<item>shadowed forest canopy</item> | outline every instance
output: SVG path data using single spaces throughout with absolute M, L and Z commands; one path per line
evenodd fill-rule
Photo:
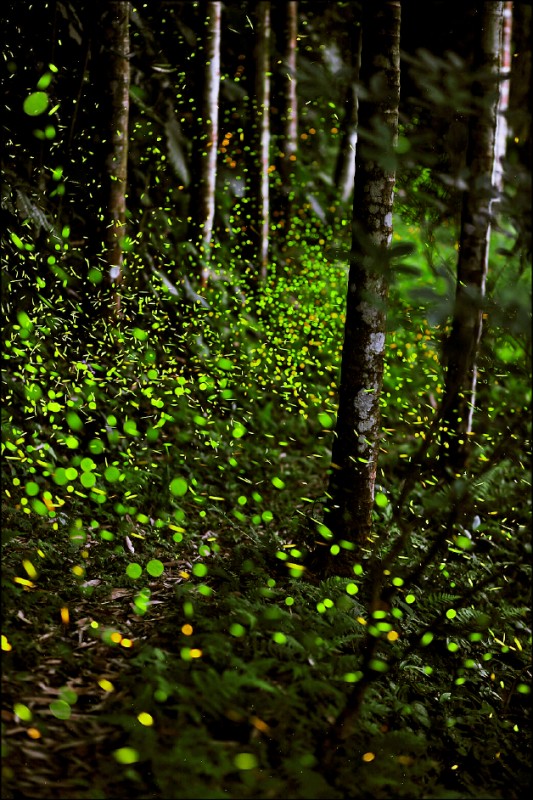
M 2 797 L 67 800 L 232 798 L 359 800 L 409 798 L 522 800 L 531 790 L 531 10 L 526 2 L 246 0 L 41 0 L 25 3 L 9 0 L 2 4 L 1 300 L 2 306 Z

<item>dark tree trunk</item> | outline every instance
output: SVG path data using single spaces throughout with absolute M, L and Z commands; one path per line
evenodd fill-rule
M 359 118 L 360 137 L 357 150 L 353 205 L 351 261 L 348 285 L 345 330 L 342 354 L 338 415 L 333 448 L 327 507 L 324 522 L 336 539 L 354 546 L 365 541 L 370 534 L 380 435 L 380 395 L 382 387 L 388 286 L 386 272 L 387 252 L 392 236 L 393 191 L 395 179 L 393 150 L 397 137 L 400 73 L 399 59 L 400 3 L 392 1 L 375 4 L 363 4 L 361 83 L 371 91 L 360 103 Z M 374 131 L 382 138 L 378 152 Z
M 463 196 L 457 274 L 457 285 L 452 328 L 446 347 L 447 365 L 443 405 L 440 458 L 442 464 L 456 472 L 463 470 L 468 460 L 476 395 L 478 349 L 482 330 L 482 318 L 488 262 L 492 204 L 496 193 L 494 184 L 496 131 L 499 96 L 499 77 L 501 66 L 502 34 L 504 2 L 484 2 L 483 17 L 474 65 L 482 74 L 473 87 L 473 94 L 479 100 L 470 118 L 467 149 L 468 187 Z
M 515 194 L 513 200 L 513 221 L 518 234 L 517 240 L 520 244 L 519 251 L 522 255 L 524 269 L 528 267 L 531 261 L 532 247 L 532 183 L 531 179 L 532 167 L 531 124 L 533 117 L 533 99 L 531 47 L 533 9 L 529 3 L 513 2 L 511 75 L 508 112 L 507 117 L 510 131 L 511 173 Z
M 109 151 L 106 166 L 106 174 L 108 182 L 108 193 L 105 240 L 106 256 L 109 270 L 108 275 L 113 291 L 113 313 L 120 314 L 120 296 L 118 287 L 123 282 L 123 243 L 126 232 L 126 204 L 127 182 L 130 67 L 130 52 L 129 31 L 130 3 L 119 0 L 109 0 L 107 14 L 105 18 L 105 35 L 106 57 L 110 90 Z
M 274 17 L 278 46 L 281 56 L 282 90 L 280 94 L 280 113 L 282 128 L 278 143 L 278 155 L 277 162 L 278 180 L 275 205 L 273 212 L 276 218 L 278 232 L 283 238 L 287 233 L 290 226 L 294 190 L 293 181 L 294 166 L 297 158 L 298 142 L 297 62 L 298 0 L 286 0 L 275 7 Z

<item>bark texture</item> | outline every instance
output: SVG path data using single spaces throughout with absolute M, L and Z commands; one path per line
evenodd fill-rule
M 282 59 L 281 69 L 283 74 L 283 83 L 281 117 L 283 127 L 278 150 L 278 168 L 280 183 L 278 189 L 276 206 L 277 226 L 282 235 L 287 234 L 290 224 L 293 189 L 293 175 L 298 149 L 298 113 L 297 90 L 297 71 L 298 0 L 287 0 L 276 7 L 275 19 Z
M 129 33 L 130 3 L 117 0 L 109 0 L 106 30 L 106 51 L 109 74 L 110 108 L 109 131 L 109 153 L 106 166 L 109 185 L 105 246 L 109 272 L 109 279 L 114 288 L 114 311 L 120 314 L 120 297 L 117 286 L 123 281 L 123 240 L 126 233 L 126 206 L 128 150 L 129 98 L 130 76 L 130 48 Z
M 247 277 L 250 284 L 254 285 L 266 279 L 268 262 L 270 209 L 269 178 L 270 154 L 270 51 L 271 37 L 270 14 L 270 2 L 262 0 L 257 5 L 255 15 L 255 28 L 256 42 L 253 67 L 250 71 L 250 126 L 248 134 L 249 143 L 246 189 L 246 213 L 248 241 L 242 253 L 248 263 Z
M 497 116 L 495 148 L 494 182 L 498 192 L 502 193 L 504 185 L 503 163 L 505 159 L 509 129 L 507 114 L 509 106 L 510 79 L 512 56 L 512 28 L 513 2 L 504 2 L 501 53 L 501 79 Z
M 360 25 L 354 25 L 354 34 L 352 38 L 352 47 L 348 55 L 351 71 L 351 81 L 347 90 L 345 104 L 345 113 L 342 125 L 342 135 L 336 162 L 333 180 L 334 185 L 337 189 L 342 202 L 348 202 L 352 193 L 354 184 L 358 115 L 358 86 L 361 56 L 361 46 L 362 38 Z
M 336 538 L 353 544 L 363 542 L 370 533 L 380 437 L 380 398 L 383 376 L 388 282 L 386 251 L 392 238 L 392 214 L 395 177 L 393 152 L 397 137 L 400 84 L 400 2 L 391 2 L 363 5 L 361 84 L 369 89 L 359 108 L 359 128 L 361 133 L 357 148 L 353 206 L 351 263 L 348 283 L 345 330 L 342 354 L 338 415 L 332 454 L 331 474 L 328 491 L 329 499 L 324 521 Z
M 441 436 L 441 463 L 455 472 L 463 470 L 468 460 L 476 395 L 478 349 L 482 331 L 482 313 L 488 264 L 492 205 L 495 198 L 496 133 L 500 90 L 499 78 L 501 66 L 504 2 L 484 2 L 480 31 L 474 66 L 478 78 L 472 88 L 478 102 L 469 122 L 467 154 L 468 187 L 463 196 L 457 271 L 457 285 L 452 328 L 446 347 L 447 365 L 443 403 L 443 418 Z
M 205 287 L 209 277 L 209 265 L 211 254 L 215 212 L 215 195 L 217 167 L 220 75 L 221 9 L 222 3 L 218 0 L 202 3 L 205 26 L 203 47 L 204 67 L 201 91 L 201 106 L 198 116 L 198 131 L 195 139 L 191 161 L 191 187 L 189 211 L 189 239 L 198 251 L 196 274 L 190 276 Z
M 259 166 L 260 184 L 258 194 L 258 220 L 260 228 L 259 247 L 259 271 L 261 280 L 265 281 L 267 274 L 269 238 L 270 211 L 269 206 L 270 128 L 270 41 L 271 37 L 270 18 L 270 2 L 259 2 L 257 14 L 258 18 L 258 33 L 257 56 L 258 74 L 256 82 L 256 91 L 258 110 L 258 124 L 260 129 L 259 144 Z

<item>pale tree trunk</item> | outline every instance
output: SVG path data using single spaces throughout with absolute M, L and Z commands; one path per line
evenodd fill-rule
M 217 164 L 219 107 L 220 73 L 221 12 L 222 3 L 218 0 L 201 4 L 201 14 L 205 19 L 205 29 L 203 49 L 204 65 L 202 80 L 201 105 L 198 116 L 198 132 L 194 141 L 191 162 L 191 188 L 188 221 L 189 225 L 189 239 L 197 250 L 198 258 L 195 263 L 195 274 L 191 275 L 192 280 L 200 280 L 202 287 L 207 284 L 209 276 L 214 224 Z
M 386 272 L 387 252 L 392 236 L 392 216 L 395 173 L 391 160 L 397 139 L 400 84 L 400 3 L 396 0 L 363 5 L 361 84 L 370 90 L 368 96 L 359 103 L 359 130 L 354 187 L 351 254 L 348 284 L 345 328 L 342 354 L 338 414 L 333 447 L 327 506 L 324 521 L 336 540 L 344 540 L 353 546 L 364 542 L 370 534 L 380 436 L 380 397 L 383 379 L 388 284 Z M 376 151 L 377 135 L 380 139 L 380 153 Z
M 108 278 L 113 288 L 113 313 L 120 316 L 120 296 L 118 286 L 123 282 L 123 242 L 126 232 L 126 203 L 127 181 L 130 69 L 130 50 L 129 31 L 130 3 L 119 0 L 109 0 L 105 22 L 105 33 L 107 56 L 107 66 L 109 70 L 110 106 L 109 132 L 110 148 L 106 166 L 109 185 L 105 241 L 106 257 L 109 267 Z
M 497 124 L 495 138 L 494 185 L 501 194 L 503 190 L 503 163 L 506 153 L 509 129 L 506 113 L 509 107 L 510 78 L 512 54 L 512 32 L 513 2 L 505 2 L 502 34 L 501 57 L 501 78 L 500 91 L 497 115 Z
M 348 201 L 353 191 L 355 171 L 358 115 L 358 87 L 361 53 L 361 27 L 358 23 L 354 28 L 354 33 L 351 50 L 349 55 L 352 75 L 350 84 L 348 88 L 345 103 L 345 113 L 342 125 L 342 134 L 337 157 L 333 179 L 334 184 L 343 203 Z
M 256 81 L 256 92 L 258 107 L 258 119 L 260 126 L 260 184 L 258 208 L 258 219 L 260 226 L 259 261 L 260 278 L 263 282 L 267 277 L 270 215 L 269 202 L 270 130 L 270 40 L 271 36 L 270 19 L 270 2 L 259 2 L 257 14 L 259 23 L 257 60 L 258 74 Z
M 298 0 L 286 0 L 278 6 L 274 6 L 278 14 L 283 15 L 277 22 L 277 27 L 281 41 L 283 84 L 281 117 L 283 128 L 278 150 L 278 168 L 280 183 L 277 195 L 276 212 L 278 230 L 282 236 L 287 234 L 290 224 L 294 188 L 293 183 L 294 165 L 297 157 L 298 143 L 297 61 L 298 5 Z
M 467 151 L 468 187 L 463 197 L 457 272 L 457 285 L 452 328 L 446 347 L 447 365 L 442 410 L 441 444 L 440 455 L 441 463 L 456 472 L 463 470 L 468 460 L 476 395 L 478 349 L 482 330 L 482 318 L 488 262 L 492 206 L 496 193 L 494 182 L 496 133 L 499 97 L 504 2 L 484 2 L 478 46 L 473 67 L 483 71 L 484 77 L 471 88 L 480 101 L 470 116 Z
M 253 286 L 266 279 L 268 266 L 270 210 L 269 181 L 270 151 L 270 46 L 271 38 L 270 15 L 270 2 L 262 0 L 257 4 L 255 15 L 256 46 L 254 53 L 254 61 L 250 76 L 252 85 L 249 92 L 250 110 L 249 143 L 246 189 L 246 216 L 248 240 L 243 248 L 243 255 L 248 264 L 246 280 Z

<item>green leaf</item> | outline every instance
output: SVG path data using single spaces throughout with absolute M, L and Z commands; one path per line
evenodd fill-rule
M 416 247 L 411 243 L 405 242 L 394 244 L 390 246 L 389 253 L 390 258 L 399 258 L 404 257 L 413 253 Z
M 31 721 L 33 715 L 29 707 L 21 703 L 15 703 L 13 709 L 14 707 L 14 712 L 16 716 L 18 716 L 21 721 L 27 722 Z
M 72 706 L 77 703 L 78 697 L 77 693 L 73 690 L 68 687 L 63 687 L 60 692 L 59 698 L 58 699 L 62 700 Z
M 71 714 L 71 707 L 67 701 L 59 699 L 51 702 L 49 706 L 51 712 L 56 718 L 65 720 L 70 718 Z

